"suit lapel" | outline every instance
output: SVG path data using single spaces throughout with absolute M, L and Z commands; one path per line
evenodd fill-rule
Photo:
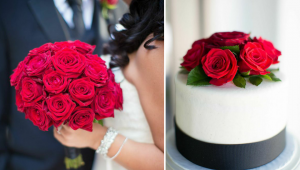
M 50 42 L 66 41 L 68 38 L 66 32 L 67 30 L 61 26 L 61 23 L 58 16 L 58 13 L 54 4 L 53 0 L 30 0 L 28 3 L 35 16 L 43 31 L 48 38 Z

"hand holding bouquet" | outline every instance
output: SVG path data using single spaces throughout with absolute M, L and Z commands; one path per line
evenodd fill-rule
M 111 70 L 107 68 L 104 61 L 96 55 L 91 54 L 96 47 L 79 41 L 68 41 L 66 42 L 47 43 L 38 48 L 31 50 L 24 60 L 19 63 L 10 78 L 11 85 L 15 87 L 16 93 L 16 103 L 18 111 L 25 113 L 25 118 L 30 120 L 41 130 L 46 131 L 53 125 L 57 128 L 63 124 L 68 124 L 72 129 L 76 130 L 80 128 L 88 131 L 92 131 L 92 123 L 108 117 L 114 117 L 114 109 L 122 109 L 123 100 L 122 91 L 119 84 L 115 82 L 114 75 Z M 72 168 L 74 164 L 71 159 L 66 159 L 67 167 Z M 81 165 L 82 164 L 81 155 L 77 154 L 75 160 Z

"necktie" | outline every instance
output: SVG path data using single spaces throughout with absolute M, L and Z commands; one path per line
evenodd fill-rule
M 85 31 L 85 28 L 83 20 L 82 11 L 81 4 L 82 6 L 82 0 L 67 0 L 67 1 L 69 4 L 73 11 L 73 18 L 75 35 L 78 38 L 76 39 L 80 39 L 83 35 Z

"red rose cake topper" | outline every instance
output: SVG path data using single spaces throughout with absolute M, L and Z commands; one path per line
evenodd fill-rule
M 219 86 L 232 81 L 237 87 L 245 88 L 246 84 L 246 79 L 248 79 L 251 84 L 258 86 L 265 79 L 272 81 L 282 81 L 272 73 L 280 69 L 269 69 L 270 65 L 279 63 L 278 58 L 281 54 L 281 52 L 275 48 L 271 41 L 260 38 L 250 38 L 250 34 L 235 31 L 233 32 L 221 32 L 215 33 L 207 39 L 201 39 L 194 42 L 191 48 L 183 58 L 183 63 L 181 63 L 181 73 L 187 73 L 188 75 L 187 85 L 199 86 L 212 84 L 213 85 Z
M 19 112 L 25 112 L 25 117 L 33 122 L 34 125 L 38 126 L 40 130 L 47 131 L 49 127 L 53 125 L 57 128 L 64 123 L 68 123 L 71 128 L 75 130 L 79 128 L 92 131 L 92 124 L 94 120 L 100 120 L 109 117 L 114 117 L 114 109 L 122 109 L 123 100 L 122 91 L 119 84 L 115 82 L 114 76 L 111 70 L 107 68 L 104 61 L 96 55 L 91 54 L 96 47 L 77 40 L 73 41 L 50 43 L 45 44 L 38 48 L 31 50 L 24 60 L 19 63 L 10 78 L 11 85 L 15 87 L 16 91 L 16 104 Z

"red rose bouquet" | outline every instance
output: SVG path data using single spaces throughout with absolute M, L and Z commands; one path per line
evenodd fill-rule
M 10 78 L 11 85 L 15 87 L 16 93 L 16 103 L 18 111 L 25 113 L 25 118 L 31 120 L 40 130 L 47 131 L 49 127 L 53 125 L 57 128 L 63 124 L 68 124 L 72 129 L 76 130 L 80 128 L 88 131 L 92 131 L 92 122 L 101 123 L 101 120 L 108 117 L 114 117 L 114 109 L 122 109 L 123 100 L 122 91 L 119 84 L 115 82 L 114 75 L 111 70 L 107 68 L 104 61 L 96 55 L 91 54 L 96 47 L 79 41 L 68 41 L 66 42 L 47 43 L 38 48 L 31 50 L 24 60 L 19 63 Z M 81 156 L 75 148 L 69 148 L 73 150 L 66 153 L 69 158 L 65 158 L 67 168 L 78 167 L 83 164 Z M 75 156 L 70 155 L 70 152 L 77 153 Z
M 269 69 L 270 65 L 279 63 L 278 58 L 281 54 L 281 52 L 277 50 L 271 42 L 261 38 L 250 38 L 250 34 L 235 31 L 233 32 L 218 32 L 206 39 L 201 39 L 193 43 L 192 47 L 183 58 L 183 63 L 181 63 L 181 73 L 187 73 L 188 75 L 187 85 L 199 86 L 212 84 L 213 85 L 220 86 L 231 81 L 238 87 L 245 88 L 246 84 L 246 79 L 249 79 L 250 83 L 257 86 L 265 79 L 272 81 L 280 81 L 280 79 L 275 76 L 273 72 L 280 69 Z

